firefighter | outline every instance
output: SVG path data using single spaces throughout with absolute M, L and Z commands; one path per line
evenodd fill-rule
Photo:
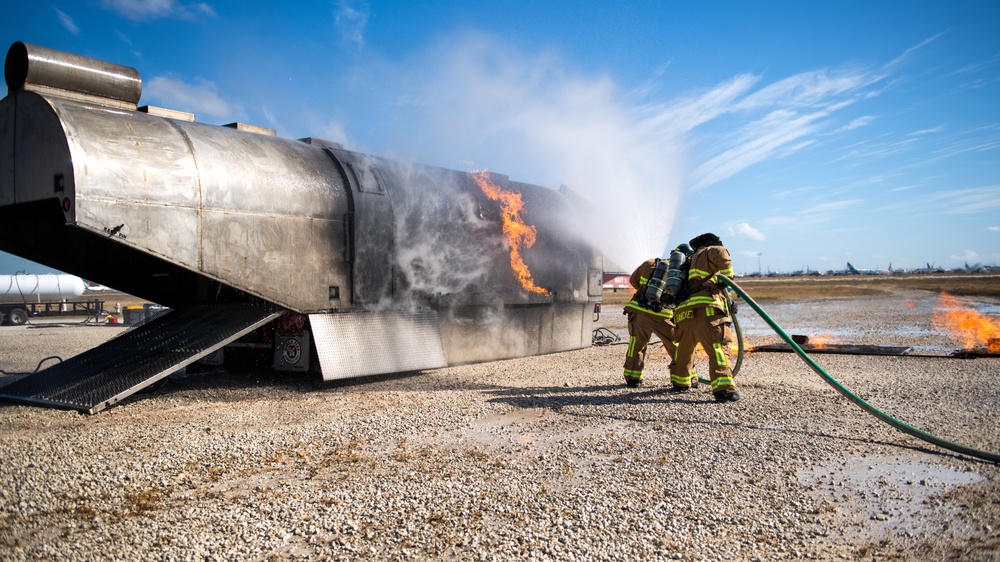
M 673 318 L 676 323 L 676 353 L 671 370 L 672 390 L 679 392 L 687 391 L 697 383 L 697 377 L 692 375 L 695 348 L 700 343 L 708 356 L 712 392 L 717 402 L 734 402 L 739 400 L 740 396 L 735 387 L 727 355 L 727 343 L 730 339 L 732 301 L 725 286 L 714 276 L 719 273 L 732 277 L 732 264 L 729 252 L 716 234 L 706 233 L 691 239 L 690 244 L 693 249 L 687 280 L 688 295 L 674 310 Z
M 647 346 L 653 334 L 658 336 L 672 361 L 676 352 L 673 316 L 673 305 L 666 297 L 652 301 L 646 296 L 654 294 L 648 290 L 651 278 L 656 283 L 665 281 L 666 262 L 657 258 L 650 258 L 636 268 L 630 278 L 630 285 L 637 290 L 631 300 L 625 307 L 624 312 L 628 318 L 629 341 L 624 366 L 624 375 L 626 386 L 633 388 L 641 387 Z M 677 248 L 689 254 L 690 249 L 685 244 Z M 696 375 L 693 380 L 698 380 Z

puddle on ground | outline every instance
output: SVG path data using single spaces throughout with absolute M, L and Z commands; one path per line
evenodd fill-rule
M 827 465 L 798 471 L 799 482 L 811 488 L 811 495 L 823 504 L 853 520 L 855 525 L 884 536 L 897 535 L 913 537 L 927 533 L 931 530 L 921 524 L 934 511 L 932 497 L 957 487 L 971 484 L 984 480 L 980 474 L 893 456 L 872 455 L 861 457 L 852 457 Z
M 852 489 L 858 490 L 869 489 L 876 492 L 879 487 L 890 485 L 903 489 L 912 489 L 917 493 L 938 493 L 943 487 L 969 484 L 981 481 L 984 478 L 977 473 L 958 471 L 952 468 L 929 465 L 918 461 L 907 461 L 894 457 L 872 455 L 863 457 L 851 457 L 838 464 L 800 471 L 798 475 L 801 483 L 816 485 L 841 483 Z

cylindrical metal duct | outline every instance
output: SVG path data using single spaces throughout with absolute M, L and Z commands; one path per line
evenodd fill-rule
M 133 68 L 21 42 L 14 42 L 8 51 L 5 63 L 5 79 L 9 90 L 31 89 L 32 85 L 85 94 L 124 102 L 135 105 L 140 98 L 142 86 L 138 71 Z

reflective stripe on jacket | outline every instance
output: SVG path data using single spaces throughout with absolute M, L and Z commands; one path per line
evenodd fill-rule
M 689 297 L 677 306 L 675 312 L 704 307 L 714 307 L 728 314 L 728 303 L 727 290 L 715 276 L 719 273 L 731 277 L 733 273 L 730 254 L 724 246 L 709 246 L 698 249 L 691 258 L 691 264 L 687 279 L 688 287 L 692 291 Z

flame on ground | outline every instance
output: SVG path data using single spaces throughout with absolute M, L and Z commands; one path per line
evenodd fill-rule
M 942 292 L 939 299 L 939 304 L 932 317 L 932 323 L 935 328 L 946 333 L 953 340 L 963 345 L 964 349 L 972 349 L 978 346 L 985 346 L 991 354 L 1000 352 L 1000 319 L 992 318 L 980 313 L 950 294 Z
M 534 226 L 526 225 L 520 217 L 520 212 L 523 207 L 522 195 L 517 192 L 505 191 L 491 182 L 488 177 L 489 172 L 485 170 L 480 172 L 473 172 L 471 176 L 487 197 L 500 203 L 503 223 L 503 231 L 508 237 L 510 248 L 510 263 L 519 283 L 525 290 L 544 295 L 551 295 L 550 291 L 536 285 L 532 279 L 531 274 L 520 254 L 520 247 L 530 248 L 536 242 L 536 230 Z
M 810 335 L 808 341 L 809 345 L 815 348 L 822 348 L 828 345 L 836 343 L 836 339 L 834 336 L 827 334 L 822 334 L 820 335 Z

